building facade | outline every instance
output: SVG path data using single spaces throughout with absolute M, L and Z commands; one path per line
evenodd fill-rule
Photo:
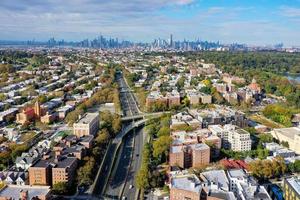
M 297 177 L 291 177 L 293 178 L 284 179 L 283 184 L 284 199 L 287 200 L 296 200 L 300 199 L 300 179 Z
M 88 135 L 95 135 L 97 132 L 99 128 L 99 122 L 100 124 L 99 118 L 99 114 L 97 113 L 87 113 L 82 117 L 75 123 L 73 125 L 74 131 L 74 135 L 77 135 L 75 136 L 80 137 Z

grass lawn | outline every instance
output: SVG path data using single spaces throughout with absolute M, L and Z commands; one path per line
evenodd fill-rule
M 25 142 L 32 140 L 36 134 L 35 132 L 26 132 L 28 133 L 23 133 L 20 138 L 20 141 Z
M 249 118 L 254 121 L 258 123 L 262 124 L 270 128 L 282 128 L 286 127 L 282 125 L 271 120 L 267 118 L 262 115 L 258 114 L 254 114 L 249 117 Z

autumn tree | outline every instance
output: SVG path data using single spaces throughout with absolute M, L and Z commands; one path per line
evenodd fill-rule
M 172 140 L 170 136 L 163 136 L 159 137 L 155 142 L 154 140 L 153 147 L 153 156 L 157 158 L 163 155 L 166 157 L 168 154 L 168 153 Z

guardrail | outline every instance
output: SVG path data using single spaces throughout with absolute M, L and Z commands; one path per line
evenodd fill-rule
M 107 175 L 106 178 L 105 182 L 104 183 L 104 187 L 103 187 L 101 192 L 100 195 L 102 196 L 104 191 L 106 190 L 108 181 L 113 168 L 114 167 L 115 159 L 114 159 L 113 160 L 112 165 L 111 165 Z M 117 145 L 115 150 L 113 154 L 113 159 L 114 157 L 115 158 L 116 155 L 122 143 L 120 141 Z
M 104 155 L 104 158 L 101 163 L 96 176 L 95 180 L 90 188 L 88 192 L 89 195 L 92 195 L 94 193 L 96 185 L 102 169 L 103 168 L 103 164 L 107 155 L 108 149 L 109 149 L 111 145 L 111 141 L 110 141 L 106 149 L 106 151 Z

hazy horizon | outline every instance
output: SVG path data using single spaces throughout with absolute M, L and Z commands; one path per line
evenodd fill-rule
M 129 0 L 125 3 L 121 0 L 74 0 L 70 1 L 48 0 L 41 1 L 37 0 L 1 0 L 0 5 L 0 40 L 16 40 L 20 41 L 29 40 L 45 41 L 52 37 L 69 41 L 79 41 L 87 38 L 92 39 L 102 34 L 107 37 L 116 37 L 122 40 L 129 40 L 135 42 L 151 42 L 157 38 L 168 39 L 171 33 L 174 40 L 193 40 L 198 39 L 210 41 L 219 41 L 225 44 L 240 43 L 251 45 L 269 45 L 283 42 L 285 46 L 300 46 L 300 0 L 288 0 L 255 0 L 250 2 L 246 1 L 228 0 L 219 1 L 215 0 L 154 0 L 150 1 L 142 0 Z

